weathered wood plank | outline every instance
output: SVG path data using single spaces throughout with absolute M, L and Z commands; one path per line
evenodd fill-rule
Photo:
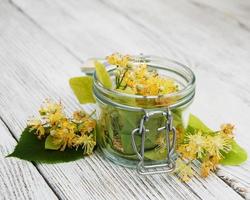
M 56 195 L 53 192 L 44 179 L 33 164 L 28 162 L 23 161 L 12 158 L 5 158 L 5 156 L 12 152 L 14 147 L 16 143 L 15 139 L 11 136 L 12 135 L 0 119 L 0 138 L 1 136 L 0 145 L 0 189 L 0 199 L 43 199 L 57 199 Z
M 79 73 L 79 62 L 64 49 L 53 40 L 49 35 L 45 34 L 36 26 L 9 4 L 1 2 L 0 9 L 3 15 L 0 19 L 1 28 L 5 29 L 0 38 L 0 67 L 2 72 L 2 79 L 0 79 L 0 105 L 1 107 L 0 114 L 13 132 L 18 138 L 25 125 L 26 119 L 38 109 L 40 103 L 45 97 L 62 98 L 65 105 L 69 111 L 80 107 L 79 106 L 68 85 L 68 79 L 75 74 Z M 104 160 L 100 156 L 96 155 L 76 162 L 53 165 L 38 164 L 37 167 L 53 188 L 59 197 L 63 199 L 151 199 L 156 197 L 163 199 L 169 196 L 175 199 L 184 199 L 187 197 L 191 199 L 199 199 L 199 197 L 183 184 L 174 178 L 168 178 L 163 176 L 153 177 L 138 177 L 133 170 L 124 169 Z M 232 194 L 236 199 L 240 197 L 235 193 Z M 230 187 L 226 187 L 227 191 L 231 191 Z
M 236 1 L 184 1 L 144 1 L 101 1 L 102 5 L 97 1 L 89 3 L 66 1 L 50 3 L 46 1 L 33 2 L 29 1 L 15 0 L 14 2 L 19 6 L 48 32 L 53 35 L 58 35 L 57 40 L 72 51 L 76 55 L 84 58 L 89 56 L 106 54 L 115 47 L 119 50 L 130 52 L 145 52 L 170 56 L 189 64 L 194 67 L 198 80 L 197 95 L 193 110 L 212 127 L 218 128 L 218 123 L 228 121 L 237 123 L 237 140 L 250 152 L 248 141 L 249 141 L 247 115 L 250 111 L 249 106 L 249 84 L 248 77 L 250 72 L 248 67 L 250 60 L 250 33 L 249 29 L 250 7 L 249 2 L 240 0 Z M 247 198 L 250 192 L 249 175 L 249 160 L 247 163 L 239 167 L 222 167 L 218 172 L 218 176 Z M 40 16 L 46 11 L 51 17 L 54 13 L 60 21 L 65 22 L 68 26 L 62 26 L 58 29 L 53 27 L 54 22 L 49 17 L 45 19 Z M 86 42 L 91 42 L 94 52 L 86 51 Z M 207 109 L 202 106 L 212 98 L 213 105 Z M 100 45 L 100 36 L 108 41 L 104 45 Z M 88 19 L 92 19 L 98 23 L 88 24 Z M 96 39 L 89 39 L 90 35 L 95 35 Z M 96 9 L 100 12 L 90 12 Z M 32 9 L 37 6 L 40 9 Z M 79 23 L 84 25 L 79 27 Z
M 79 68 L 73 67 L 69 70 L 70 65 L 78 65 L 74 61 L 68 62 L 73 58 L 66 51 L 62 51 L 60 47 L 48 37 L 40 33 L 40 30 L 19 13 L 7 5 L 2 5 L 1 9 L 1 13 L 5 12 L 6 19 L 5 29 L 8 34 L 3 34 L 0 39 L 1 57 L 0 61 L 3 72 L 0 86 L 2 94 L 0 99 L 0 103 L 3 108 L 0 113 L 18 138 L 21 131 L 25 125 L 26 118 L 37 110 L 39 103 L 46 97 L 51 96 L 54 98 L 61 97 L 69 110 L 79 107 L 69 88 L 67 81 L 74 73 L 78 72 Z M 154 178 L 150 178 L 133 177 L 134 172 L 114 165 L 105 161 L 96 155 L 89 158 L 72 163 L 53 165 L 39 165 L 37 166 L 50 183 L 61 198 L 74 199 L 78 199 L 82 198 L 89 199 L 123 199 L 127 198 L 131 199 L 148 198 L 171 196 L 174 198 L 184 199 L 188 196 L 190 198 L 197 199 L 197 196 L 193 193 L 181 183 L 174 181 L 179 187 L 175 188 L 173 185 L 167 184 L 170 180 L 158 177 L 159 184 Z M 25 56 L 32 54 L 29 60 L 25 59 Z M 8 39 L 13 33 L 15 37 Z M 165 184 L 165 188 L 162 192 L 161 189 Z M 116 177 L 123 176 L 123 180 Z M 42 41 L 46 42 L 46 44 L 40 43 Z M 5 66 L 12 66 L 9 69 Z
M 0 61 L 3 72 L 0 89 L 5 95 L 0 95 L 0 105 L 4 108 L 0 113 L 16 135 L 18 137 L 28 116 L 34 114 L 43 98 L 50 96 L 54 98 L 62 98 L 68 109 L 79 108 L 67 84 L 68 78 L 79 73 L 78 68 L 81 63 L 68 53 L 68 49 L 63 49 L 58 43 L 64 42 L 75 47 L 69 50 L 79 57 L 85 58 L 95 54 L 107 54 L 115 49 L 130 52 L 152 52 L 156 53 L 166 49 L 170 55 L 175 55 L 175 47 L 166 48 L 162 45 L 155 47 L 155 40 L 140 27 L 124 17 L 117 14 L 98 2 L 82 4 L 71 2 L 74 7 L 59 4 L 62 0 L 55 5 L 45 1 L 38 1 L 39 6 L 30 2 L 33 8 L 39 17 L 39 24 L 36 20 L 32 22 L 14 9 L 7 4 L 3 3 L 1 9 L 3 26 L 6 32 L 0 36 Z M 37 166 L 50 183 L 61 198 L 74 199 L 78 198 L 95 199 L 108 199 L 112 198 L 121 199 L 144 199 L 155 198 L 164 199 L 168 198 L 181 199 L 196 199 L 201 198 L 220 199 L 240 199 L 239 195 L 214 175 L 205 180 L 198 178 L 187 184 L 180 183 L 174 176 L 165 175 L 142 177 L 138 176 L 133 170 L 122 168 L 104 160 L 98 154 L 89 158 L 72 163 L 53 165 L 40 164 Z M 88 8 L 101 10 L 96 14 L 89 13 L 90 18 L 85 18 L 81 12 L 88 12 Z M 71 42 L 68 31 L 63 41 L 65 22 L 72 28 Z M 72 10 L 72 24 L 67 17 L 68 9 Z M 98 21 L 98 23 L 89 24 L 90 19 Z M 86 25 L 83 32 L 80 25 L 85 22 Z M 104 39 L 100 33 L 101 29 L 105 30 Z M 110 20 L 114 20 L 113 25 L 106 25 Z M 119 24 L 127 24 L 125 28 Z M 51 17 L 57 15 L 57 20 Z M 78 44 L 76 38 L 81 38 Z M 139 47 L 134 48 L 135 42 Z M 73 11 L 78 8 L 78 13 Z M 177 46 L 177 58 L 179 52 Z M 38 11 L 37 7 L 43 8 Z M 53 38 L 58 39 L 56 43 Z

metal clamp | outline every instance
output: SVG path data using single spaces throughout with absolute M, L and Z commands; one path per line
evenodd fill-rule
M 168 107 L 166 111 L 156 111 L 146 112 L 145 110 L 145 115 L 142 117 L 138 128 L 136 128 L 131 132 L 131 136 L 132 146 L 139 160 L 139 162 L 137 166 L 137 171 L 139 174 L 146 175 L 151 174 L 166 173 L 171 172 L 175 169 L 174 154 L 176 139 L 176 130 L 174 126 L 173 125 L 173 117 L 169 108 Z M 144 156 L 145 136 L 148 131 L 149 133 L 149 130 L 145 128 L 145 127 L 144 123 L 149 120 L 151 116 L 158 114 L 160 114 L 166 118 L 166 125 L 157 129 L 159 132 L 165 130 L 166 130 L 166 145 L 167 155 L 166 160 L 167 161 L 162 164 L 144 165 Z M 136 145 L 135 140 L 135 134 L 141 135 L 141 143 L 140 154 L 139 152 Z M 170 135 L 172 132 L 172 141 L 169 140 L 171 140 Z M 151 170 L 154 169 L 153 171 Z

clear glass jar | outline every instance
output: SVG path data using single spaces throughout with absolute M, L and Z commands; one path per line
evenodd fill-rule
M 133 56 L 133 62 L 135 65 L 145 63 L 149 67 L 155 69 L 161 75 L 175 80 L 179 87 L 179 91 L 174 93 L 158 96 L 144 96 L 127 94 L 119 92 L 115 90 L 105 89 L 99 81 L 94 73 L 94 94 L 98 105 L 97 114 L 98 118 L 97 137 L 98 143 L 104 155 L 110 160 L 120 165 L 128 167 L 137 167 L 139 173 L 143 174 L 173 171 L 174 166 L 175 148 L 175 140 L 180 141 L 183 139 L 184 128 L 186 127 L 189 114 L 187 110 L 195 95 L 195 77 L 193 72 L 187 67 L 175 61 L 166 58 L 162 58 L 151 56 L 144 56 Z M 103 60 L 99 60 L 105 64 L 110 75 L 113 80 L 115 76 L 114 72 L 117 67 L 108 64 Z M 166 170 L 153 169 L 161 167 L 166 168 Z M 173 118 L 173 123 L 170 122 Z

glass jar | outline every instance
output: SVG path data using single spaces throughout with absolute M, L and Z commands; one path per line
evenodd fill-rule
M 105 157 L 114 162 L 120 165 L 128 167 L 137 167 L 139 174 L 150 174 L 173 171 L 175 166 L 175 152 L 176 144 L 183 140 L 184 130 L 187 124 L 189 114 L 187 110 L 195 95 L 195 77 L 193 72 L 186 66 L 170 59 L 151 56 L 145 56 L 141 55 L 132 57 L 132 61 L 134 65 L 141 64 L 146 64 L 149 68 L 157 70 L 158 74 L 172 79 L 177 83 L 179 88 L 178 92 L 157 96 L 145 96 L 122 93 L 118 91 L 104 88 L 102 84 L 98 81 L 96 74 L 94 74 L 94 93 L 97 103 L 97 114 L 98 118 L 97 137 L 98 143 Z M 98 60 L 105 64 L 108 72 L 114 81 L 116 66 L 110 65 L 103 60 Z

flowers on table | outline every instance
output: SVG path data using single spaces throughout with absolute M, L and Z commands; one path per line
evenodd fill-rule
M 200 161 L 201 163 L 200 169 L 200 173 L 202 177 L 207 177 L 211 171 L 215 171 L 219 163 L 223 158 L 223 154 L 230 152 L 232 149 L 232 145 L 231 143 L 233 135 L 234 126 L 230 124 L 223 125 L 221 126 L 221 130 L 214 132 L 206 132 L 199 130 L 195 130 L 191 132 L 187 129 L 184 140 L 178 147 L 177 151 L 181 158 L 185 161 L 180 165 L 184 165 L 184 163 L 188 163 L 187 165 L 196 160 Z M 182 173 L 178 167 L 177 173 Z M 186 175 L 183 180 L 184 181 L 188 180 L 187 179 Z
M 73 117 L 70 118 L 65 115 L 63 106 L 62 106 L 61 102 L 59 103 L 52 102 L 51 100 L 46 100 L 40 110 L 39 109 L 40 116 L 32 119 L 28 121 L 28 125 L 31 131 L 35 130 L 35 134 L 37 135 L 38 139 L 46 139 L 45 144 L 45 148 L 48 149 L 64 151 L 67 148 L 76 148 L 76 149 L 80 147 L 84 150 L 84 154 L 88 155 L 92 153 L 96 143 L 93 133 L 95 129 L 96 123 L 91 117 L 93 113 L 89 115 L 83 111 L 76 111 L 73 113 Z
M 190 180 L 190 179 L 194 174 L 194 172 L 192 168 L 191 169 L 191 164 L 189 161 L 188 163 L 181 159 L 182 158 L 177 158 L 176 163 L 176 167 L 175 172 L 182 181 L 186 182 Z

